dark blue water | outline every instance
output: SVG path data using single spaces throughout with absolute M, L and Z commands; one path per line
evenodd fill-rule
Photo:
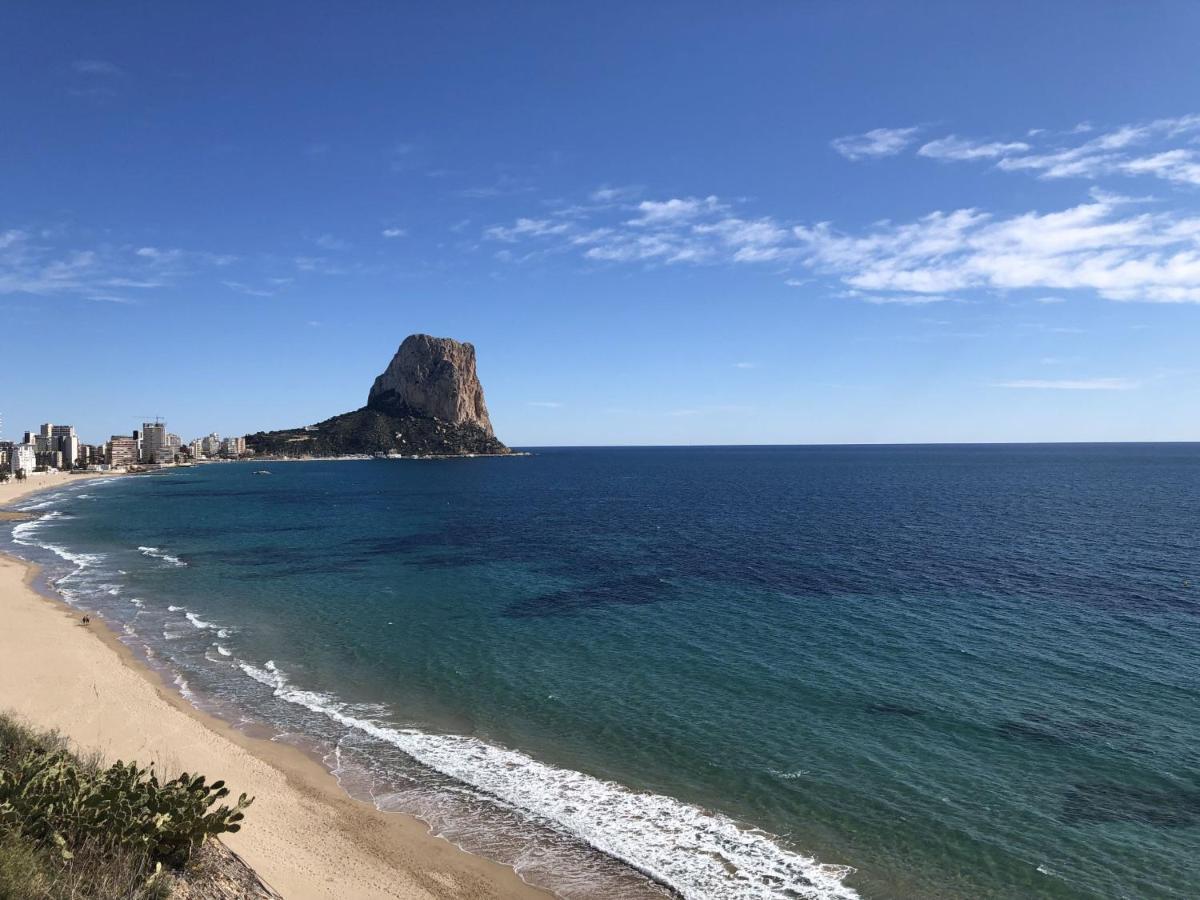
M 197 702 L 233 719 L 258 722 L 322 755 L 351 793 L 424 816 L 442 833 L 572 897 L 654 897 L 666 883 L 688 897 L 1024 898 L 1198 897 L 1200 880 L 1200 444 L 945 447 L 552 449 L 516 459 L 283 463 L 206 467 L 82 486 L 28 503 L 49 516 L 17 527 L 18 552 L 50 562 L 52 578 L 71 601 L 109 617 Z

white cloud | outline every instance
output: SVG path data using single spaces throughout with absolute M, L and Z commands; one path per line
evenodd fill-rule
M 882 221 L 859 232 L 841 232 L 830 223 L 794 224 L 772 215 L 741 215 L 741 203 L 726 202 L 714 195 L 642 200 L 635 205 L 569 206 L 570 216 L 525 217 L 484 230 L 486 240 L 534 245 L 527 250 L 504 252 L 498 258 L 514 263 L 543 258 L 552 253 L 575 253 L 592 262 L 658 265 L 769 265 L 784 273 L 788 286 L 803 286 L 814 278 L 837 279 L 842 295 L 867 303 L 913 305 L 963 300 L 965 292 L 1038 292 L 1028 300 L 1043 303 L 1061 302 L 1073 291 L 1088 291 L 1113 301 L 1200 302 L 1200 219 L 1108 191 L 1092 189 L 1091 200 L 1065 209 L 1000 216 L 979 208 L 936 210 L 911 222 Z M 1096 145 L 1117 146 L 1133 139 L 1128 129 L 1095 138 Z M 1188 127 L 1181 119 L 1172 128 Z M 1152 126 L 1165 134 L 1166 125 Z
M 760 262 L 780 259 L 795 253 L 795 248 L 782 246 L 789 238 L 789 232 L 769 218 L 751 220 L 729 217 L 711 224 L 700 224 L 693 227 L 693 233 L 697 235 L 714 235 L 733 252 L 733 262 Z
M 382 229 L 381 234 L 383 237 L 391 239 L 405 237 L 407 234 L 407 230 L 402 228 L 394 227 Z
M 893 304 L 914 306 L 948 301 L 952 298 L 936 294 L 907 294 L 885 295 L 862 295 L 857 292 L 848 292 L 846 296 L 874 305 L 886 305 Z
M 51 228 L 39 230 L 12 229 L 0 230 L 0 294 L 25 294 L 43 296 L 74 296 L 99 302 L 132 304 L 138 302 L 129 292 L 142 292 L 168 287 L 190 274 L 228 265 L 235 258 L 206 252 L 148 246 L 99 244 L 93 248 L 81 249 L 62 244 L 71 238 L 67 230 Z
M 1026 379 L 992 383 L 992 387 L 1014 389 L 1053 390 L 1120 391 L 1137 389 L 1141 382 L 1126 378 L 1092 378 L 1090 379 L 1064 379 L 1060 380 Z
M 977 209 L 934 212 L 914 222 L 902 224 L 885 223 L 861 236 L 839 234 L 827 223 L 795 227 L 794 234 L 805 247 L 805 261 L 818 270 L 839 275 L 848 288 L 883 296 L 942 295 L 973 289 L 1000 291 L 1023 289 L 1058 290 L 1092 290 L 1109 299 L 1166 302 L 1200 302 L 1200 218 L 1180 218 L 1166 213 L 1119 215 L 1113 203 L 1098 201 L 1051 213 L 1027 213 L 1000 220 Z
M 987 159 L 1010 155 L 1030 150 L 1030 145 L 1023 142 L 974 142 L 952 135 L 925 143 L 918 151 L 918 155 L 930 158 L 960 161 L 980 159 Z
M 1148 156 L 1129 159 L 1118 164 L 1118 168 L 1126 174 L 1135 175 L 1148 174 L 1174 182 L 1193 185 L 1200 185 L 1200 159 L 1193 150 L 1175 149 Z
M 348 242 L 329 233 L 324 233 L 312 239 L 312 241 L 316 246 L 329 251 L 338 251 L 348 249 L 350 245 Z
M 503 241 L 513 243 L 523 238 L 565 234 L 571 227 L 569 223 L 561 222 L 557 223 L 546 219 L 520 218 L 511 226 L 494 226 L 485 230 L 484 235 L 486 239 Z
M 702 215 L 728 209 L 716 196 L 710 196 L 703 198 L 674 198 L 664 201 L 643 201 L 636 207 L 640 214 L 637 218 L 630 220 L 626 224 L 639 226 L 652 225 L 661 225 L 692 220 Z
M 111 76 L 122 74 L 122 70 L 114 64 L 105 60 L 93 59 L 81 59 L 73 62 L 72 67 L 74 71 L 82 75 Z
M 1178 183 L 1200 184 L 1200 160 L 1191 149 L 1176 147 L 1160 148 L 1148 154 L 1138 155 L 1131 152 L 1134 147 L 1154 142 L 1168 142 L 1200 132 L 1200 115 L 1191 114 L 1141 123 L 1123 125 L 1080 142 L 1063 141 L 1036 149 L 1025 142 L 978 142 L 952 135 L 929 142 L 920 148 L 919 155 L 937 159 L 963 161 L 995 159 L 997 168 L 1011 172 L 1030 172 L 1043 179 L 1094 178 L 1114 174 L 1132 176 L 1147 175 Z M 1091 126 L 1078 126 L 1065 136 L 1069 138 L 1094 132 Z M 1025 137 L 1040 139 L 1045 132 L 1033 129 Z
M 273 297 L 278 291 L 262 288 L 258 288 L 236 281 L 223 281 L 222 284 L 231 290 L 251 296 L 260 297 Z
M 733 368 L 742 369 L 752 369 L 757 368 L 757 364 L 752 362 L 737 362 L 733 364 Z
M 591 201 L 597 203 L 609 203 L 625 201 L 633 199 L 641 193 L 641 188 L 637 186 L 622 186 L 618 187 L 604 186 L 593 191 L 590 196 Z
M 915 140 L 915 136 L 920 129 L 916 126 L 907 128 L 877 128 L 860 135 L 844 136 L 831 141 L 831 146 L 840 154 L 850 160 L 858 160 L 868 158 L 880 158 L 895 155 L 903 151 Z

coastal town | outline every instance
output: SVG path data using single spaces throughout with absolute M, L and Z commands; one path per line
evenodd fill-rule
M 214 432 L 185 444 L 178 435 L 168 431 L 166 422 L 157 418 L 126 435 L 112 435 L 106 442 L 94 444 L 81 442 L 74 426 L 43 423 L 37 431 L 25 431 L 20 442 L 0 440 L 0 480 L 23 479 L 35 474 L 53 471 L 74 471 L 129 472 L 192 464 L 200 461 L 241 459 L 254 454 L 247 449 L 245 437 L 222 437 Z

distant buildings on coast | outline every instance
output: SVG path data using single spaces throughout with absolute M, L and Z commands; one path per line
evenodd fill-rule
M 164 421 L 156 419 L 127 435 L 112 435 L 108 441 L 98 444 L 82 443 L 73 426 L 44 423 L 37 432 L 26 431 L 20 442 L 0 440 L 0 477 L 27 477 L 33 473 L 51 470 L 133 470 L 192 464 L 199 461 L 239 459 L 251 455 L 244 437 L 221 438 L 216 432 L 184 444 L 178 435 L 169 432 Z

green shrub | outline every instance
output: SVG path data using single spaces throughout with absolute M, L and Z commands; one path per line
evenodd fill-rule
M 185 774 L 161 783 L 153 770 L 122 762 L 103 767 L 96 756 L 80 759 L 66 750 L 66 741 L 54 733 L 38 733 L 0 714 L 0 900 L 104 898 L 115 900 L 160 900 L 171 894 L 172 870 L 183 868 L 207 838 L 240 829 L 245 809 L 252 801 L 242 794 L 233 806 L 218 803 L 230 794 L 221 781 L 208 784 L 203 776 Z
M 0 829 L 18 832 L 41 846 L 57 846 L 66 860 L 72 856 L 72 848 L 93 840 L 105 840 L 115 847 L 143 849 L 151 860 L 175 867 L 183 866 L 197 846 L 210 836 L 239 830 L 244 809 L 252 802 L 243 794 L 234 807 L 215 805 L 230 793 L 221 781 L 208 785 L 204 777 L 185 774 L 161 783 L 152 769 L 141 769 L 135 764 L 118 762 L 105 769 L 90 770 L 64 751 L 44 753 L 34 750 L 0 773 Z

